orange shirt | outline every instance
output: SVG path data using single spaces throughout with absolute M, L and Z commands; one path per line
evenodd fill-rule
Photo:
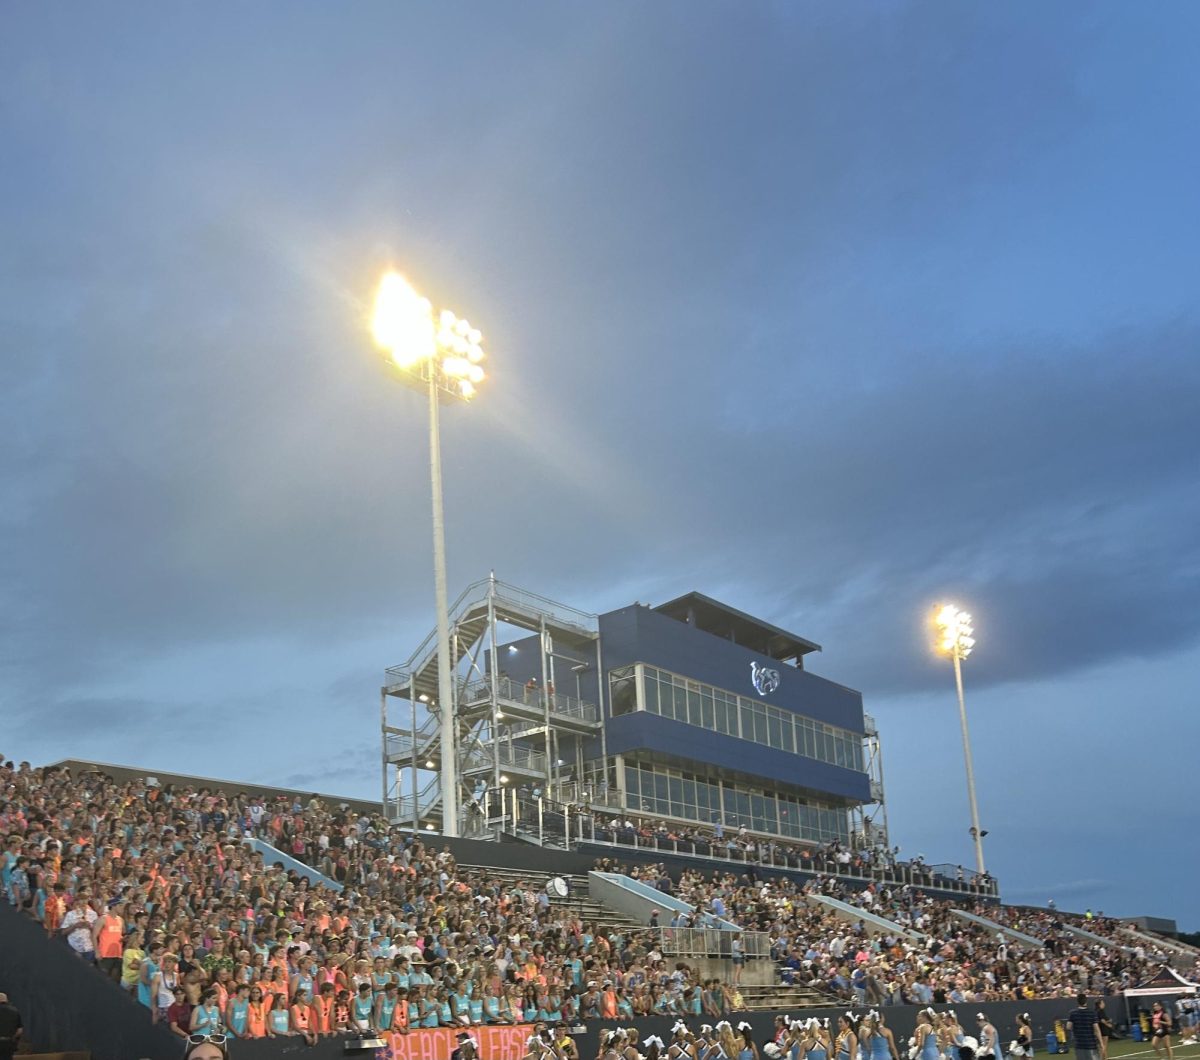
M 123 954 L 124 921 L 121 917 L 107 914 L 101 920 L 97 941 L 97 956 L 101 958 L 121 958 Z
M 314 1006 L 316 1010 L 317 1022 L 316 1030 L 320 1033 L 332 1033 L 334 1029 L 333 1023 L 335 999 L 331 996 L 318 995 L 314 1002 Z
M 613 1019 L 617 1018 L 617 999 L 615 991 L 611 989 L 606 989 L 601 996 L 601 1018 L 608 1019 Z
M 292 1024 L 296 1029 L 303 1030 L 308 1030 L 310 1022 L 310 1010 L 308 1005 L 294 1004 L 290 1009 Z
M 262 1038 L 266 1036 L 266 1001 L 257 1003 L 250 1001 L 248 1010 L 247 1023 L 249 1036 L 253 1038 Z

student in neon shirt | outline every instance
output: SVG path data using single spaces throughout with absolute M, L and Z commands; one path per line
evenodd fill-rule
M 255 982 L 250 988 L 247 1018 L 248 1036 L 252 1038 L 264 1038 L 267 1033 L 267 1015 L 269 1008 L 269 1002 L 265 1000 L 261 986 Z
M 268 1037 L 291 1037 L 292 1033 L 286 999 L 281 995 L 271 994 L 266 1002 L 267 1008 L 266 1028 Z
M 410 1009 L 408 991 L 403 988 L 396 988 L 396 1003 L 392 1019 L 392 1031 L 407 1034 L 409 1029 Z
M 230 1035 L 237 1038 L 244 1038 L 249 1037 L 249 1001 L 250 989 L 248 984 L 242 983 L 236 988 L 236 992 L 228 1001 L 225 1011 L 226 1026 Z
M 359 987 L 351 1007 L 351 1021 L 354 1028 L 359 1031 L 365 1033 L 374 1029 L 372 1023 L 374 1008 L 373 995 L 369 983 L 362 983 Z
M 313 1004 L 315 1015 L 315 1032 L 321 1036 L 332 1036 L 335 1032 L 335 989 L 332 983 L 327 982 L 321 986 Z
M 311 1003 L 307 992 L 303 990 L 297 990 L 293 997 L 289 1012 L 290 1020 L 290 1027 L 294 1034 L 303 1037 L 308 1045 L 316 1044 L 317 1037 L 313 1029 L 313 1015 Z
M 217 1003 L 217 996 L 215 990 L 206 990 L 202 998 L 202 1003 L 193 1010 L 191 1021 L 191 1029 L 194 1034 L 211 1035 L 223 1033 L 224 1028 L 221 1009 Z
M 374 1007 L 374 1021 L 376 1029 L 382 1032 L 390 1032 L 393 1028 L 395 1017 L 399 1007 L 397 995 L 397 987 L 393 984 L 388 984 L 383 993 L 376 995 Z

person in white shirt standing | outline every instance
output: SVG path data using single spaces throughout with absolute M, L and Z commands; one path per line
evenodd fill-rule
M 68 944 L 75 953 L 90 963 L 94 963 L 95 957 L 94 940 L 92 927 L 97 919 L 97 913 L 91 905 L 88 892 L 81 890 L 75 897 L 75 901 L 71 908 L 65 915 L 59 930 L 66 936 Z

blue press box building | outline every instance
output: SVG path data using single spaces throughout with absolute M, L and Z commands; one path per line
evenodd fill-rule
M 858 837 L 886 843 L 879 739 L 859 692 L 811 672 L 805 666 L 820 645 L 695 591 L 657 606 L 635 604 L 595 616 L 489 578 L 472 586 L 451 607 L 452 708 L 458 778 L 456 813 L 461 835 L 484 835 L 528 825 L 535 800 L 599 817 L 651 818 L 681 828 L 746 832 L 779 840 L 821 843 Z M 389 669 L 382 692 L 383 798 L 393 819 L 440 830 L 444 815 L 439 774 L 441 742 L 436 639 L 432 633 L 405 665 Z

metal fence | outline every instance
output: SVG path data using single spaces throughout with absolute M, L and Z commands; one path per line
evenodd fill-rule
M 498 676 L 496 682 L 498 698 L 532 707 L 539 710 L 543 709 L 545 699 L 549 699 L 549 712 L 558 717 L 572 718 L 591 723 L 599 723 L 599 709 L 597 705 L 557 691 L 548 692 L 539 685 L 524 684 L 506 676 Z M 489 677 L 466 684 L 460 697 L 460 702 L 468 704 L 490 699 L 492 686 Z
M 739 932 L 715 928 L 683 928 L 661 927 L 656 929 L 645 929 L 652 935 L 655 944 L 664 957 L 688 957 L 731 958 L 733 954 L 733 939 L 739 939 L 744 956 L 750 959 L 765 959 L 771 956 L 770 936 L 764 932 Z

